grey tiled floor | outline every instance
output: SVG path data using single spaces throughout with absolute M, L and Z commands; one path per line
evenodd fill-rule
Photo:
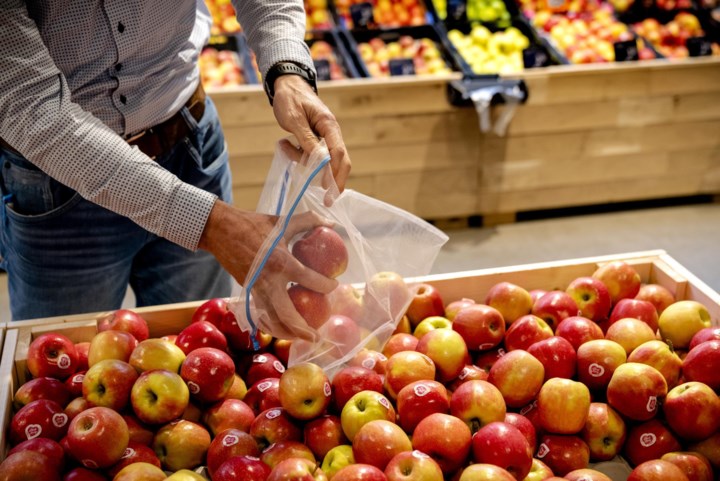
M 443 273 L 502 266 L 657 249 L 663 249 L 716 291 L 720 291 L 720 204 L 701 204 L 638 210 L 521 222 L 489 228 L 474 228 L 448 231 L 450 238 L 435 262 L 433 273 Z M 0 323 L 9 321 L 9 304 L 5 274 L 0 276 Z M 133 297 L 130 291 L 125 300 L 125 307 L 133 307 Z

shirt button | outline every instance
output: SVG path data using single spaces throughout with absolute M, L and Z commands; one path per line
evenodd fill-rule
M 127 99 L 124 95 L 120 95 L 119 99 L 121 102 L 121 103 L 125 104 L 127 103 Z
M 115 69 L 116 71 L 120 71 L 122 69 L 122 65 L 123 64 L 119 63 L 115 65 Z
M 125 27 L 123 23 L 122 22 L 118 22 L 117 28 L 119 33 L 123 33 L 125 29 Z

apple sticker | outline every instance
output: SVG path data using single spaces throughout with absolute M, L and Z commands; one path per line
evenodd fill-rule
M 269 381 L 265 381 L 260 383 L 256 386 L 261 393 L 265 391 L 272 386 L 273 383 Z
M 657 440 L 656 434 L 652 433 L 644 433 L 640 438 L 640 444 L 644 447 L 649 447 L 655 444 Z
M 67 369 L 71 367 L 71 363 L 72 363 L 70 356 L 66 354 L 62 354 L 58 357 L 57 362 L 57 366 L 62 369 Z
M 413 390 L 418 397 L 422 397 L 426 395 L 429 391 L 429 389 L 426 385 L 422 384 L 417 384 L 419 385 L 414 386 Z
M 53 425 L 59 428 L 60 428 L 66 425 L 68 421 L 68 416 L 64 413 L 55 413 L 52 417 L 52 421 Z
M 266 413 L 266 418 L 268 419 L 272 419 L 276 418 L 281 415 L 281 411 L 278 409 L 274 409 L 269 411 Z
M 42 432 L 42 428 L 40 425 L 36 424 L 31 424 L 25 427 L 25 434 L 28 440 L 33 439 L 39 436 Z
M 285 368 L 281 362 L 276 360 L 276 361 L 273 362 L 273 366 L 276 370 L 277 372 L 281 373 L 285 372 Z
M 548 447 L 545 443 L 541 443 L 538 449 L 537 456 L 537 458 L 540 459 L 544 458 L 550 451 Z
M 593 377 L 599 377 L 605 374 L 605 368 L 597 363 L 593 363 L 588 366 L 588 374 Z
M 136 453 L 137 452 L 133 449 L 129 447 L 127 448 L 126 448 L 121 458 L 121 459 L 125 459 L 130 458 L 130 457 L 135 455 Z
M 222 440 L 222 444 L 224 447 L 228 447 L 236 445 L 239 441 L 239 437 L 237 435 L 231 434 L 227 434 Z

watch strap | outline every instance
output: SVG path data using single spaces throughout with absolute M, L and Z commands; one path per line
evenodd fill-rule
M 284 75 L 297 75 L 304 79 L 317 94 L 317 86 L 316 75 L 313 69 L 304 65 L 298 63 L 285 61 L 277 63 L 270 68 L 265 77 L 264 82 L 264 89 L 272 106 L 274 98 L 274 84 L 277 78 Z

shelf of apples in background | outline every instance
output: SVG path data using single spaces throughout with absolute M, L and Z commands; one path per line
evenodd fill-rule
M 690 12 L 679 12 L 669 21 L 664 23 L 654 18 L 647 18 L 632 25 L 634 30 L 653 45 L 656 50 L 669 59 L 676 59 L 687 58 L 689 54 L 687 46 L 688 39 L 695 37 L 705 37 L 707 33 L 696 15 Z M 712 56 L 720 56 L 720 45 L 716 42 L 711 42 Z
M 327 61 L 329 65 L 329 78 L 319 80 L 337 80 L 351 78 L 358 78 L 361 76 L 357 70 L 355 63 L 346 49 L 346 47 L 337 31 L 333 30 L 308 32 L 305 37 L 305 41 L 308 45 L 313 61 Z M 316 63 L 316 70 L 320 73 Z
M 234 8 L 230 0 L 204 0 L 209 12 L 210 12 L 213 22 L 211 29 L 211 35 L 234 34 L 243 30 L 237 20 Z
M 423 0 L 331 0 L 336 13 L 338 22 L 340 27 L 351 30 L 357 27 L 353 22 L 351 11 L 351 6 L 370 2 L 373 6 L 373 22 L 368 28 L 391 28 L 426 25 L 434 21 L 426 5 Z
M 209 43 L 202 51 L 199 58 L 199 67 L 203 86 L 208 89 L 218 89 L 235 86 L 258 84 L 260 76 L 255 56 L 248 46 L 243 33 L 219 35 L 211 36 Z
M 304 0 L 304 4 L 306 15 L 306 31 L 325 30 L 329 30 L 335 27 L 335 24 L 328 0 Z

